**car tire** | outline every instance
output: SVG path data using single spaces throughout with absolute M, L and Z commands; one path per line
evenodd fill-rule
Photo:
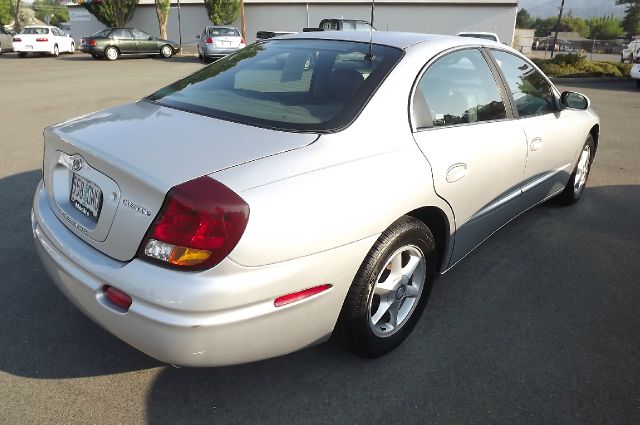
M 584 192 L 595 153 L 595 145 L 591 133 L 587 138 L 581 152 L 576 165 L 571 175 L 567 184 L 562 192 L 556 198 L 559 203 L 563 205 L 570 205 L 579 201 Z
M 19 52 L 18 55 L 20 58 L 25 58 L 27 57 L 27 53 L 25 52 Z
M 69 53 L 74 54 L 75 52 L 75 44 L 72 42 L 71 44 Z
M 640 90 L 640 79 L 636 79 L 635 81 L 637 88 L 639 88 Z
M 386 354 L 402 343 L 410 333 L 422 314 L 430 294 L 436 271 L 436 254 L 434 238 L 429 228 L 419 220 L 406 216 L 398 220 L 382 233 L 362 263 L 347 294 L 341 313 L 339 321 L 340 330 L 347 343 L 356 354 L 368 358 L 374 358 Z
M 54 44 L 52 55 L 55 57 L 58 57 L 59 55 L 59 48 L 57 44 Z
M 173 50 L 171 46 L 169 45 L 163 45 L 160 49 L 160 55 L 164 58 L 166 59 L 171 57 L 173 54 Z
M 114 46 L 110 46 L 105 49 L 105 53 L 104 56 L 107 60 L 112 61 L 113 61 L 117 60 L 120 54 L 118 49 Z

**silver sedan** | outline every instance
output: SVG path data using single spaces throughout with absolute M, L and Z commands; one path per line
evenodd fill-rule
M 600 138 L 599 120 L 584 95 L 559 91 L 530 61 L 512 49 L 493 41 L 433 35 L 375 32 L 371 43 L 367 32 L 324 32 L 286 36 L 247 47 L 137 102 L 89 114 L 45 129 L 44 177 L 35 194 L 32 223 L 38 254 L 54 282 L 73 303 L 108 331 L 151 356 L 175 365 L 208 366 L 247 362 L 285 354 L 325 340 L 334 332 L 341 332 L 352 349 L 361 356 L 377 357 L 397 347 L 410 333 L 425 308 L 435 277 L 447 271 L 498 229 L 528 209 L 551 198 L 567 205 L 581 199 Z
M 215 26 L 209 26 L 204 29 L 201 34 L 196 36 L 197 42 L 198 57 L 205 62 L 231 54 L 246 46 L 244 39 L 235 27 Z

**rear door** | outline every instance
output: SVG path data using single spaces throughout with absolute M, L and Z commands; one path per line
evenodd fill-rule
M 526 135 L 528 146 L 526 168 L 523 187 L 523 199 L 528 207 L 556 193 L 564 188 L 572 171 L 573 160 L 577 152 L 575 147 L 581 147 L 583 140 L 577 140 L 582 137 L 576 129 L 581 127 L 578 115 L 573 111 L 561 111 L 556 104 L 556 94 L 549 82 L 530 62 L 514 54 L 496 49 L 490 49 L 507 83 L 518 120 Z
M 505 106 L 506 94 L 502 85 L 497 84 L 497 77 L 480 49 L 463 49 L 444 54 L 429 65 L 416 86 L 412 103 L 414 138 L 432 167 L 434 188 L 437 194 L 449 203 L 454 212 L 456 225 L 455 244 L 451 264 L 455 263 L 499 228 L 520 212 L 518 204 L 526 158 L 526 141 L 522 130 Z

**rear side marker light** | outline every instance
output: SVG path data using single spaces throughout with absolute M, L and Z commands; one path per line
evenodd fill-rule
M 210 177 L 204 176 L 173 187 L 168 193 L 160 211 L 154 220 L 140 246 L 138 253 L 139 258 L 152 260 L 168 266 L 185 270 L 203 270 L 211 268 L 226 258 L 238 243 L 246 227 L 249 216 L 249 206 L 239 195 Z
M 103 293 L 106 299 L 114 305 L 122 310 L 127 311 L 132 303 L 132 299 L 129 295 L 118 289 L 108 285 L 103 286 Z
M 293 303 L 297 302 L 330 289 L 332 286 L 330 283 L 321 285 L 285 295 L 279 297 L 274 300 L 274 307 L 281 307 Z

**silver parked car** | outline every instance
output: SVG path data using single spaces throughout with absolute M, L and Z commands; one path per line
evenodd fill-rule
M 35 193 L 32 222 L 37 251 L 53 281 L 75 305 L 110 332 L 153 357 L 175 365 L 210 366 L 247 362 L 285 354 L 325 340 L 339 329 L 352 348 L 363 357 L 376 357 L 394 349 L 409 335 L 425 307 L 436 275 L 447 271 L 495 231 L 526 210 L 552 197 L 568 205 L 581 199 L 599 140 L 599 121 L 585 96 L 572 92 L 561 93 L 526 57 L 497 42 L 434 35 L 376 32 L 370 45 L 368 32 L 323 32 L 291 35 L 253 45 L 164 88 L 138 102 L 96 112 L 46 129 L 43 179 Z M 317 59 L 305 67 L 309 55 Z
M 196 36 L 197 40 L 198 57 L 205 62 L 231 54 L 246 46 L 245 42 L 239 31 L 235 27 L 219 26 L 210 26 L 205 28 L 201 34 Z

